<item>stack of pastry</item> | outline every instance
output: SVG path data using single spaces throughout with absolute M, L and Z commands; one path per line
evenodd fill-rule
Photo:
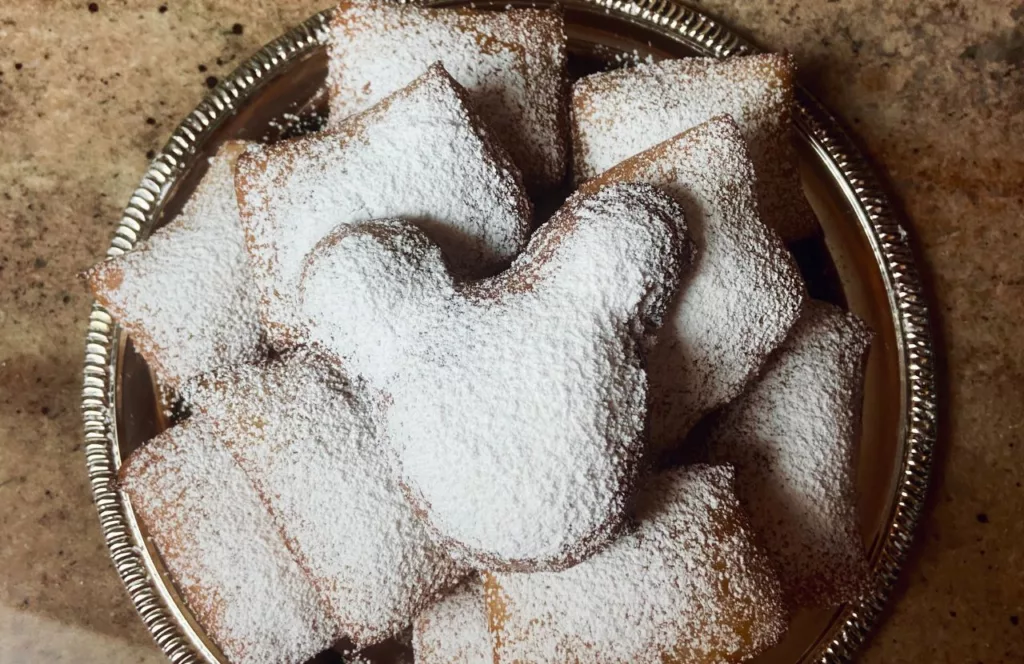
M 165 390 L 188 405 L 189 415 L 133 453 L 120 470 L 120 485 L 198 622 L 231 662 L 300 662 L 340 641 L 363 649 L 411 630 L 416 660 L 424 664 L 741 662 L 777 643 L 793 610 L 855 600 L 867 571 L 854 510 L 853 457 L 869 333 L 859 319 L 829 304 L 811 301 L 786 243 L 817 232 L 797 177 L 791 140 L 792 60 L 782 55 L 664 61 L 568 80 L 563 22 L 558 12 L 522 9 L 488 12 L 358 2 L 337 8 L 330 37 L 330 122 L 319 132 L 272 144 L 232 142 L 221 147 L 183 211 L 131 252 L 86 273 L 96 297 L 126 329 Z M 556 198 L 567 180 L 576 188 L 552 216 L 537 220 L 534 202 Z M 668 463 L 682 445 L 693 465 Z

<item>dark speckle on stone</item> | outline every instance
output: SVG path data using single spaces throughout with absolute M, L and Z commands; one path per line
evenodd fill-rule
M 150 149 L 146 153 L 146 158 L 150 160 L 154 159 L 156 155 L 155 150 Z
M 168 6 L 165 4 L 161 4 L 158 9 L 159 13 L 166 13 L 168 10 Z
M 204 73 L 207 71 L 207 66 L 204 64 L 199 64 L 197 68 L 199 72 Z
M 19 62 L 15 62 L 14 66 L 16 70 L 20 70 L 23 68 L 23 64 Z
M 47 265 L 47 260 L 42 257 L 37 257 L 34 261 L 34 267 L 37 269 L 45 268 Z
M 71 296 L 68 294 L 64 294 L 62 297 L 62 301 L 64 304 L 68 304 L 71 300 Z
M 1019 617 L 1016 615 L 1011 615 L 1010 617 L 1010 621 L 1013 626 L 1018 626 L 1019 624 Z
M 979 523 L 985 524 L 989 523 L 989 516 L 985 513 L 978 513 L 976 518 Z
M 232 27 L 232 33 L 236 35 L 242 35 L 244 32 L 244 26 L 240 23 L 235 23 Z
M 949 611 L 949 616 L 956 619 L 957 615 L 956 611 L 952 610 Z
M 97 3 L 93 2 L 88 4 L 88 11 L 92 13 L 95 13 L 99 11 L 99 7 Z
M 205 81 L 206 86 L 211 89 L 217 85 L 218 81 L 217 77 L 213 76 L 208 76 Z
M 960 57 L 963 59 L 1002 63 L 1017 67 L 1024 65 L 1024 28 L 1017 26 L 1008 30 L 995 32 L 985 40 L 967 47 L 961 52 Z
M 145 123 L 149 125 L 153 125 L 157 124 L 155 119 L 151 117 L 147 117 L 145 121 L 147 122 Z
M 45 406 L 43 406 L 40 411 L 43 416 L 48 415 L 50 411 L 49 407 Z

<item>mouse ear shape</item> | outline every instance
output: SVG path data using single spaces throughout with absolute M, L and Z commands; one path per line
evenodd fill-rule
M 669 299 L 678 287 L 680 270 L 692 258 L 692 246 L 687 235 L 683 211 L 676 202 L 656 188 L 645 184 L 612 184 L 592 193 L 572 196 L 537 233 L 525 252 L 503 278 L 513 283 L 505 285 L 521 290 L 532 288 L 535 283 L 543 281 L 548 296 L 563 299 L 566 305 L 612 315 L 640 326 L 640 333 L 659 326 Z
M 386 367 L 390 358 L 402 355 L 406 342 L 417 334 L 405 322 L 411 320 L 423 320 L 422 311 L 439 309 L 440 302 L 454 293 L 454 285 L 441 250 L 419 228 L 400 220 L 379 220 L 363 224 L 341 226 L 320 241 L 305 259 L 300 286 L 300 311 L 312 341 L 343 361 L 354 361 L 354 348 L 360 348 L 359 357 L 368 362 L 383 362 Z M 367 367 L 351 366 L 355 373 L 362 373 Z M 390 341 L 386 344 L 379 343 L 382 337 Z

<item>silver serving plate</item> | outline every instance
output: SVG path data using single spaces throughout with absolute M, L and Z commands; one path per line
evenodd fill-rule
M 862 601 L 831 611 L 808 611 L 795 616 L 784 643 L 757 658 L 755 662 L 849 662 L 879 618 L 910 545 L 926 492 L 937 420 L 929 314 L 911 247 L 876 174 L 835 118 L 804 90 L 799 90 L 796 116 L 802 178 L 824 231 L 823 237 L 794 247 L 814 296 L 840 302 L 867 320 L 877 334 L 868 364 L 863 435 L 858 463 L 859 515 L 873 570 L 873 585 Z M 87 338 L 82 398 L 86 457 L 95 501 L 110 554 L 132 600 L 159 647 L 174 663 L 225 661 L 188 612 L 115 480 L 121 461 L 131 451 L 170 424 L 150 372 L 106 310 L 93 305 Z M 325 38 L 329 12 L 323 12 L 269 44 L 223 81 L 181 124 L 149 168 L 126 207 L 107 256 L 122 255 L 178 210 L 206 168 L 206 160 L 226 138 L 280 138 L 283 118 L 301 116 L 324 101 L 320 92 L 326 71 Z M 623 52 L 655 57 L 699 55 L 718 57 L 754 53 L 759 50 L 713 19 L 671 0 L 562 0 L 574 67 L 585 71 L 619 61 Z M 397 661 L 400 645 L 375 656 L 378 661 Z M 340 655 L 327 653 L 316 661 L 340 661 Z M 544 0 L 520 4 L 532 6 L 555 4 Z

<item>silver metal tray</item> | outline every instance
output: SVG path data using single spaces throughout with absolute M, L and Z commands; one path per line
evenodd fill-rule
M 793 246 L 814 296 L 842 303 L 868 321 L 877 334 L 868 364 L 863 435 L 858 463 L 859 517 L 872 564 L 874 585 L 861 602 L 831 611 L 808 611 L 795 616 L 785 642 L 754 660 L 758 662 L 849 662 L 879 618 L 910 545 L 926 491 L 937 420 L 929 314 L 909 242 L 875 173 L 835 118 L 804 90 L 798 90 L 797 120 L 800 166 L 806 192 L 821 222 L 824 236 Z M 175 662 L 224 661 L 183 604 L 114 479 L 123 457 L 170 424 L 147 366 L 106 311 L 94 304 L 88 328 L 82 397 L 86 457 L 95 502 L 110 554 L 132 600 L 159 647 Z M 125 253 L 178 210 L 206 168 L 206 160 L 226 138 L 274 138 L 298 128 L 279 119 L 301 117 L 323 101 L 319 92 L 326 72 L 325 27 L 330 12 L 323 12 L 266 46 L 225 80 L 180 124 L 158 157 L 151 164 L 124 211 L 107 256 Z M 621 62 L 623 53 L 655 57 L 700 55 L 720 57 L 757 52 L 756 48 L 710 17 L 670 0 L 653 1 L 563 0 L 573 67 L 581 73 Z M 378 661 L 401 661 L 403 647 L 383 648 Z M 325 652 L 316 661 L 340 661 L 340 655 Z M 532 6 L 555 4 L 545 1 L 514 3 Z

